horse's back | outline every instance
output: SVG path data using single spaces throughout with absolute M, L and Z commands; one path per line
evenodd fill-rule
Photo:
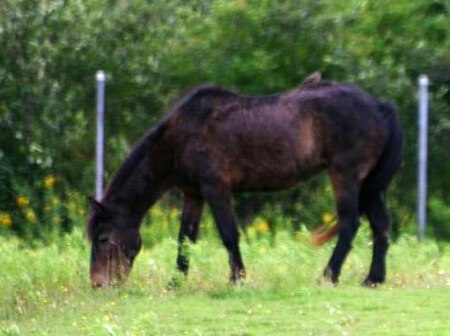
M 350 164 L 360 166 L 361 175 L 366 175 L 375 162 L 385 136 L 382 126 L 382 117 L 378 110 L 376 99 L 354 86 L 337 83 L 301 87 L 285 94 L 259 97 L 244 96 L 214 87 L 197 91 L 194 98 L 189 100 L 184 112 L 180 132 L 187 134 L 180 143 L 179 165 L 183 173 L 187 171 L 199 178 L 203 178 L 205 174 L 214 175 L 209 177 L 226 180 L 234 189 L 245 190 L 270 190 L 287 188 L 325 168 Z

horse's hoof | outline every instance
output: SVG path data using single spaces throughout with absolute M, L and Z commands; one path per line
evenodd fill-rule
M 230 281 L 232 285 L 237 287 L 240 286 L 244 286 L 246 281 L 246 279 L 244 278 L 237 278 L 239 279 L 235 279 Z
M 369 288 L 375 288 L 380 284 L 384 282 L 384 280 L 380 279 L 374 279 L 370 277 L 368 277 L 362 282 L 362 286 Z
M 236 274 L 232 274 L 230 278 L 230 282 L 231 284 L 236 286 L 239 285 L 243 285 L 245 282 L 246 277 L 246 273 L 245 270 L 241 270 Z
M 326 267 L 323 273 L 323 276 L 325 280 L 333 284 L 333 285 L 337 285 L 338 283 L 338 276 L 333 272 L 329 266 L 327 267 Z
M 379 285 L 378 284 L 377 282 L 374 282 L 368 279 L 366 279 L 362 282 L 362 286 L 368 288 L 375 288 Z

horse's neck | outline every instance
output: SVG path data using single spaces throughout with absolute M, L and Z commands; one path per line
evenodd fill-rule
M 138 163 L 129 176 L 120 186 L 113 189 L 109 189 L 105 195 L 105 199 L 107 203 L 116 208 L 125 215 L 135 219 L 135 221 L 139 223 L 147 211 L 160 197 L 168 188 L 168 184 L 165 178 L 156 175 L 152 169 L 149 156 Z

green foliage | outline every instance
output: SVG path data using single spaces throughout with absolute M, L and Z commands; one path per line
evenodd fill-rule
M 416 135 L 417 121 L 415 92 L 418 75 L 422 73 L 428 74 L 431 80 L 430 122 L 429 126 L 430 168 L 429 174 L 432 193 L 437 193 L 448 201 L 450 188 L 449 181 L 443 177 L 450 169 L 450 156 L 442 144 L 449 142 L 450 130 L 449 126 L 450 114 L 450 65 L 448 55 L 450 44 L 450 25 L 443 23 L 449 21 L 450 9 L 448 2 L 442 1 L 398 1 L 394 3 L 384 1 L 350 1 L 354 4 L 340 8 L 339 23 L 333 33 L 333 41 L 338 46 L 328 58 L 344 71 L 348 80 L 359 83 L 375 94 L 395 101 L 399 109 L 405 135 L 405 150 L 404 163 L 396 187 L 397 197 L 401 198 L 404 205 L 413 206 L 415 185 L 410 182 L 415 180 L 416 172 Z
M 74 223 L 83 223 L 85 218 L 86 208 L 85 200 L 78 192 L 72 191 L 67 191 L 64 182 L 52 175 L 47 175 L 40 179 L 33 179 L 32 185 L 25 183 L 20 183 L 14 180 L 12 182 L 15 190 L 13 204 L 8 211 L 2 211 L 0 214 L 0 233 L 7 233 L 13 226 L 14 232 L 22 238 L 32 243 L 33 238 L 39 238 L 39 240 L 49 243 L 57 240 L 60 234 L 69 231 Z
M 131 146 L 187 88 L 200 82 L 213 82 L 248 93 L 259 94 L 285 90 L 301 82 L 308 73 L 320 69 L 327 78 L 354 82 L 375 94 L 395 101 L 399 109 L 406 140 L 404 164 L 390 192 L 397 231 L 405 229 L 398 224 L 409 223 L 415 200 L 416 126 L 416 78 L 421 73 L 427 73 L 431 79 L 430 160 L 430 195 L 446 204 L 450 199 L 450 180 L 443 177 L 450 171 L 450 153 L 445 146 L 450 140 L 450 63 L 448 55 L 450 45 L 449 4 L 441 0 L 395 1 L 351 0 L 346 2 L 327 0 L 278 1 L 224 0 L 154 1 L 92 0 L 3 0 L 0 4 L 0 200 L 0 224 L 2 232 L 12 230 L 30 238 L 51 225 L 43 212 L 48 197 L 40 185 L 46 176 L 54 176 L 58 182 L 52 196 L 62 201 L 55 213 L 60 217 L 58 231 L 69 229 L 79 222 L 69 212 L 66 203 L 83 204 L 81 194 L 91 194 L 93 177 L 95 71 L 105 69 L 107 76 L 107 176 L 108 180 Z M 255 199 L 272 229 L 280 212 L 297 228 L 315 225 L 323 212 L 331 212 L 333 207 L 327 184 L 321 178 L 289 193 Z M 27 225 L 15 202 L 22 195 L 27 197 L 38 220 L 34 230 L 24 229 Z M 238 198 L 238 206 L 246 199 L 252 201 L 253 196 Z M 448 238 L 447 231 L 440 230 L 439 238 Z M 443 225 L 439 219 L 432 219 L 432 225 Z
M 450 205 L 445 203 L 439 198 L 435 197 L 430 200 L 429 205 L 429 221 L 432 225 L 431 226 L 434 232 L 434 236 L 441 239 L 450 236 L 450 227 L 448 224 L 450 221 Z

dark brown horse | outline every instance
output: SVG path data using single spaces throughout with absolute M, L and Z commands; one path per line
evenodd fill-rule
M 385 280 L 385 257 L 388 246 L 389 216 L 381 196 L 400 163 L 402 148 L 401 128 L 393 104 L 379 100 L 353 85 L 321 80 L 319 75 L 315 74 L 293 90 L 284 93 L 266 96 L 246 96 L 215 86 L 199 86 L 179 101 L 169 114 L 143 137 L 119 169 L 101 200 L 92 202 L 87 228 L 88 236 L 92 244 L 90 273 L 92 285 L 97 286 L 119 283 L 126 278 L 141 247 L 139 229 L 142 218 L 149 208 L 169 189 L 177 188 L 184 194 L 184 203 L 179 234 L 178 269 L 187 275 L 188 260 L 181 247 L 186 239 L 196 242 L 200 219 L 205 201 L 211 209 L 221 238 L 228 252 L 231 271 L 231 281 L 236 282 L 246 275 L 238 244 L 239 234 L 231 206 L 233 191 L 269 191 L 286 189 L 324 170 L 329 174 L 336 201 L 338 221 L 338 241 L 324 272 L 325 277 L 334 283 L 338 281 L 339 274 L 359 225 L 359 217 L 366 214 L 373 232 L 373 257 L 369 273 L 364 283 L 370 286 Z

